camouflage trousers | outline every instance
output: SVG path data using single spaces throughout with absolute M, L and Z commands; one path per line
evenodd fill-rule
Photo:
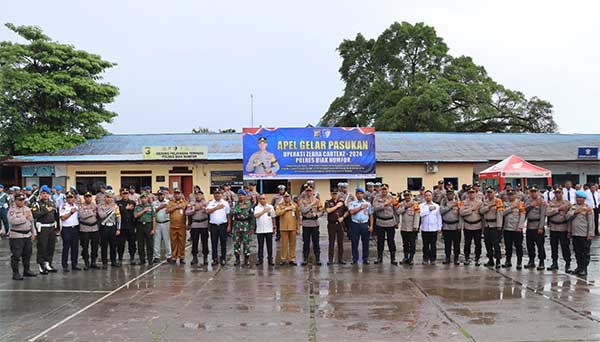
M 235 255 L 239 255 L 250 256 L 250 245 L 251 236 L 248 230 L 241 229 L 237 228 L 239 229 L 234 229 L 233 236 L 233 249 Z

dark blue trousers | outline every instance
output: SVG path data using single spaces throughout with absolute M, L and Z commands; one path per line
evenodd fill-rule
M 361 223 L 351 222 L 351 238 L 352 254 L 353 262 L 357 262 L 359 258 L 359 253 L 358 249 L 359 241 L 363 242 L 362 243 L 362 250 L 363 262 L 368 260 L 369 256 L 369 246 L 370 234 L 368 230 L 368 223 Z
M 62 264 L 63 268 L 69 267 L 68 266 L 69 252 L 71 257 L 71 266 L 77 266 L 78 257 L 79 237 L 79 226 L 66 227 L 62 227 L 61 231 L 62 243 Z

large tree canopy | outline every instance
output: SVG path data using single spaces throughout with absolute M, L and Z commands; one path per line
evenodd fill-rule
M 508 89 L 492 80 L 483 67 L 475 64 L 471 58 L 466 56 L 454 57 L 449 55 L 447 46 L 441 37 L 437 36 L 435 29 L 420 23 L 414 25 L 404 22 L 393 24 L 376 39 L 367 39 L 359 33 L 354 40 L 344 40 L 337 49 L 343 61 L 339 70 L 345 86 L 343 95 L 335 99 L 321 120 L 322 126 L 374 126 L 377 130 L 391 131 L 528 132 L 555 132 L 557 127 L 553 119 L 552 104 L 536 97 L 527 99 L 523 93 Z
M 6 41 L 0 42 L 0 154 L 6 155 L 50 152 L 58 149 L 71 147 L 90 138 L 97 138 L 108 133 L 100 124 L 110 122 L 117 114 L 105 109 L 105 105 L 112 102 L 118 94 L 118 87 L 102 82 L 102 73 L 116 64 L 103 60 L 100 56 L 76 49 L 72 46 L 53 41 L 37 27 L 27 26 L 16 26 L 9 23 L 5 26 L 26 40 L 25 44 Z

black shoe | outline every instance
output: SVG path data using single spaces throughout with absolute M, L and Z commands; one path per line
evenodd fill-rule
M 108 268 L 107 264 L 102 264 L 101 269 L 106 270 Z
M 120 267 L 120 265 L 116 262 L 111 262 L 110 266 L 111 265 L 113 267 Z
M 523 267 L 522 264 L 517 264 L 516 269 L 518 270 L 522 270 Z
M 67 273 L 70 272 L 69 267 L 67 266 L 63 266 L 63 273 Z
M 295 261 L 291 261 L 290 260 L 289 265 L 293 266 L 297 266 L 297 263 Z
M 364 265 L 368 265 L 371 263 L 367 260 L 364 260 L 363 263 Z
M 220 266 L 225 266 L 226 264 L 226 260 L 221 260 L 220 264 L 222 265 Z
M 140 265 L 140 263 L 134 260 L 131 260 L 130 263 L 130 265 Z
M 457 266 L 461 265 L 460 264 L 460 263 L 459 259 L 455 259 L 454 261 L 454 265 Z
M 471 260 L 468 258 L 467 257 L 463 263 L 463 265 L 467 266 L 471 264 Z
M 573 275 L 575 275 L 581 271 L 581 268 L 577 267 L 576 269 L 569 271 L 571 272 L 566 272 Z
M 318 266 L 322 266 L 322 262 L 318 261 L 320 262 L 316 262 L 315 265 Z
M 194 256 L 190 264 L 193 265 L 199 264 L 198 263 L 198 258 L 195 256 Z
M 544 261 L 540 261 L 538 267 L 536 269 L 539 271 L 543 271 L 545 268 Z
M 96 263 L 92 263 L 90 266 L 91 269 L 97 269 L 99 268 L 97 264 Z
M 185 259 L 181 258 L 180 257 L 179 262 L 181 265 L 185 264 Z
M 408 260 L 406 264 L 410 266 L 412 266 L 414 263 L 412 258 Z
M 353 260 L 351 263 L 352 265 L 356 265 L 357 263 L 358 262 Z
M 488 259 L 490 260 L 484 265 L 487 267 L 494 267 L 495 265 L 493 260 L 492 259 Z
M 504 268 L 511 268 L 512 266 L 513 265 L 509 262 L 505 262 L 502 266 Z
M 442 264 L 446 265 L 451 263 L 449 262 L 451 262 L 449 257 L 447 257 L 447 259 L 446 257 L 442 263 Z
M 167 258 L 167 262 L 170 264 L 176 264 L 176 260 L 175 260 L 171 258 Z
M 500 260 L 499 258 L 496 262 L 495 267 L 496 269 L 500 269 L 502 267 L 501 264 Z
M 436 261 L 435 260 L 431 260 L 430 263 L 430 265 L 436 265 Z
M 477 267 L 481 266 L 481 263 L 478 257 L 477 259 L 476 257 L 475 262 L 475 266 Z
M 340 265 L 344 265 L 347 263 L 342 260 L 338 260 L 337 264 L 338 263 Z
M 146 263 L 146 261 L 144 260 L 140 260 L 139 265 L 145 265 Z
M 576 273 L 577 276 L 582 277 L 586 277 L 587 275 L 587 270 L 585 269 L 583 269 Z
M 275 265 L 272 260 L 269 260 L 268 262 L 268 266 L 272 267 L 275 266 Z
M 570 263 L 566 263 L 565 266 L 565 272 L 569 274 L 571 273 L 570 267 Z
M 205 256 L 203 258 L 203 265 L 208 265 L 208 258 L 209 257 Z
M 532 269 L 536 267 L 534 262 L 533 261 L 529 261 L 524 267 L 526 269 Z
M 551 271 L 555 271 L 559 269 L 558 264 L 555 262 L 554 262 L 545 270 Z
M 333 261 L 328 261 L 327 264 L 327 266 L 329 266 L 333 265 Z
M 77 266 L 72 266 L 72 270 L 75 271 L 79 271 L 82 269 Z
M 216 260 L 213 260 L 212 262 L 212 266 L 216 266 L 220 263 Z
M 304 260 L 301 264 L 301 266 L 307 266 L 307 262 L 305 261 Z
M 34 273 L 29 270 L 25 270 L 23 273 L 23 276 L 26 277 L 35 277 L 38 275 Z
M 259 259 L 258 259 L 255 265 L 258 266 L 263 265 L 263 261 Z
M 374 262 L 374 264 L 381 264 L 383 263 L 382 258 L 377 258 Z
M 18 273 L 13 273 L 12 279 L 15 280 L 24 280 L 24 278 L 21 274 L 17 272 Z
M 159 263 L 160 261 L 160 259 L 156 258 L 155 257 L 152 261 L 154 262 L 152 263 Z
M 390 261 L 391 265 L 396 266 L 398 266 L 398 262 L 394 261 L 396 260 L 392 260 Z
M 118 267 L 122 267 L 122 265 L 123 265 L 121 261 L 119 261 L 115 263 L 114 266 Z
M 84 260 L 84 265 L 83 269 L 87 271 L 87 269 L 88 271 L 90 267 L 89 266 L 89 262 L 85 261 Z

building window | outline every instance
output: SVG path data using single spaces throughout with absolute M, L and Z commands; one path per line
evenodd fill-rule
M 152 186 L 152 177 L 150 176 L 122 176 L 121 179 L 121 188 L 128 188 L 133 185 L 136 189 L 139 193 L 141 188 L 147 186 Z
M 423 181 L 421 177 L 408 177 L 407 180 L 407 189 L 410 191 L 417 191 L 422 187 Z
M 600 183 L 600 175 L 587 175 L 587 183 L 590 184 L 595 184 Z
M 152 171 L 150 170 L 122 170 L 120 173 L 124 175 L 133 175 L 148 174 L 152 174 Z
M 260 193 L 267 194 L 274 194 L 279 192 L 278 187 L 280 185 L 284 185 L 287 189 L 288 187 L 288 181 L 284 179 L 279 179 L 281 180 L 262 180 L 262 190 L 261 187 L 261 181 L 256 181 L 256 185 L 255 190 Z
M 94 194 L 98 192 L 101 185 L 106 185 L 106 177 L 76 177 L 76 188 L 78 193 L 82 194 L 89 191 Z
M 574 186 L 579 183 L 579 175 L 577 174 L 553 174 L 552 177 L 554 186 L 555 185 L 563 185 L 567 182 L 566 181 L 570 180 Z
M 186 166 L 174 166 L 170 171 L 169 169 L 169 174 L 191 174 L 194 172 Z

